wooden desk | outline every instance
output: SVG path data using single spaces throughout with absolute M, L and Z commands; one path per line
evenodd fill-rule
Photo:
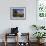
M 5 46 L 7 46 L 8 43 L 7 40 L 8 37 L 6 36 L 17 36 L 17 43 L 16 41 L 17 44 L 14 46 L 18 46 L 18 32 L 17 34 L 13 34 L 7 33 L 5 35 Z
M 19 46 L 18 37 L 18 33 L 13 35 L 13 34 L 6 33 L 5 36 L 5 46 L 9 45 L 8 44 L 7 39 L 8 37 L 6 36 L 17 36 L 16 39 L 17 37 L 17 41 L 15 46 Z M 21 33 L 21 36 L 24 36 L 22 37 L 26 36 L 27 42 L 25 42 L 26 44 L 26 46 L 30 46 L 29 37 L 29 33 Z M 22 41 L 22 43 L 23 43 L 23 42 Z

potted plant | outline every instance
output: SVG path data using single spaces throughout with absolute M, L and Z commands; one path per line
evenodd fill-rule
M 38 42 L 40 43 L 40 41 L 42 38 L 46 38 L 43 36 L 46 36 L 45 34 L 46 34 L 45 32 L 35 32 L 33 35 L 36 37 Z

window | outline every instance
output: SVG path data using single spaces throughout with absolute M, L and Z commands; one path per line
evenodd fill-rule
M 46 19 L 46 0 L 37 0 L 37 14 L 40 18 L 44 18 L 45 17 Z

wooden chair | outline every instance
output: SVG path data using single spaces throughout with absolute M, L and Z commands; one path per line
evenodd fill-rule
M 30 46 L 29 37 L 29 33 L 21 33 L 22 40 L 25 39 L 26 39 L 26 43 L 25 41 L 20 43 L 19 45 L 21 46 L 21 45 L 25 46 L 23 45 L 28 46 Z

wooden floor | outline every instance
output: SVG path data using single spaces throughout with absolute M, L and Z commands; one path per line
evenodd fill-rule
M 37 43 L 32 43 L 34 42 L 30 43 L 30 46 L 37 46 Z M 9 45 L 6 46 L 15 46 L 15 43 L 11 43 L 13 42 L 7 44 Z M 2 44 L 0 41 L 0 46 L 4 46 L 4 45 L 3 41 Z M 41 46 L 46 46 L 46 44 L 45 42 L 44 45 Z M 22 46 L 22 45 L 21 44 L 21 46 Z M 24 44 L 24 46 L 25 46 L 25 45 Z

